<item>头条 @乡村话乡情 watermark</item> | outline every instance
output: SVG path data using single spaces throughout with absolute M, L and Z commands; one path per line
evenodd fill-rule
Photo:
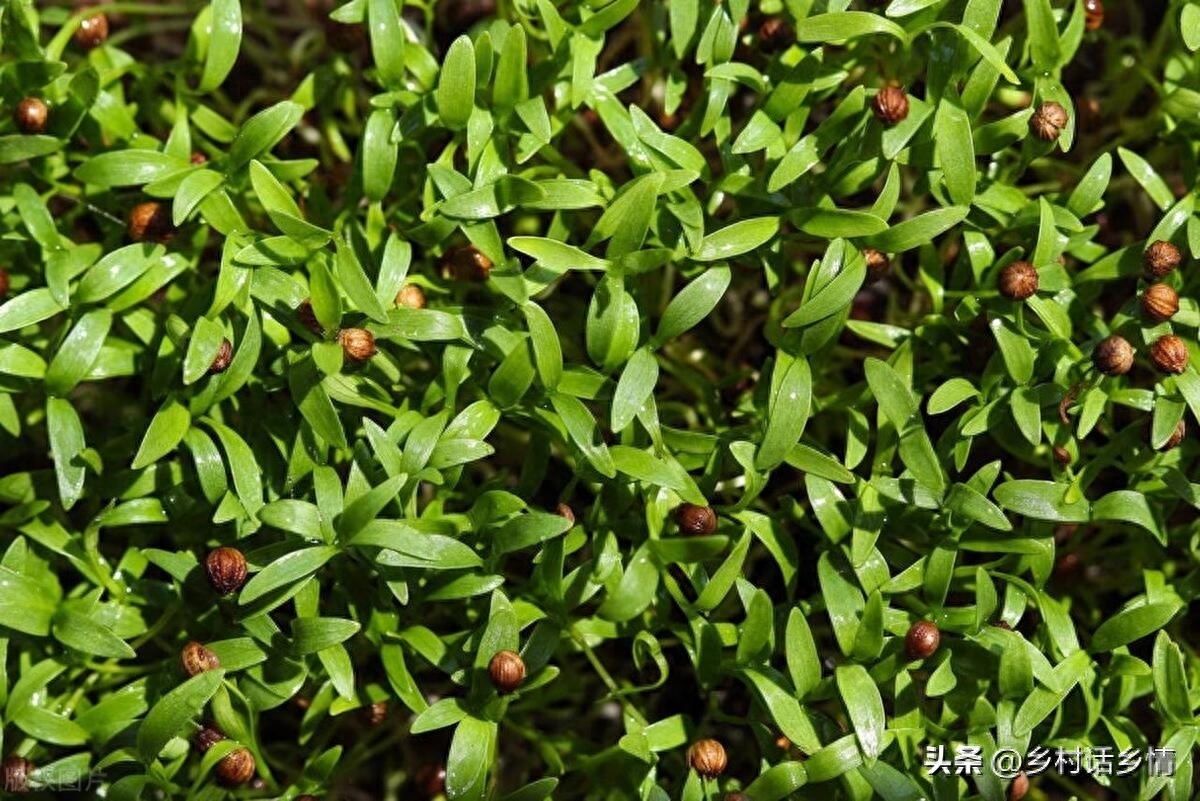
M 1065 748 L 1036 746 L 1030 748 L 1024 753 L 1014 748 L 1001 748 L 985 756 L 980 746 L 958 744 L 949 753 L 946 745 L 930 745 L 925 747 L 924 764 L 928 775 L 981 775 L 985 769 L 1001 779 L 1013 779 L 1022 772 L 1031 777 L 1047 771 L 1076 776 L 1127 776 L 1143 768 L 1150 776 L 1173 776 L 1175 771 L 1175 750 L 1167 748 L 1127 749 L 1120 750 L 1107 746 Z

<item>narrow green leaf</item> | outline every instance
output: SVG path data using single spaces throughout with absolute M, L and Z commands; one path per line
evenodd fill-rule
M 497 723 L 466 716 L 457 726 L 451 743 L 446 765 L 446 795 L 453 801 L 482 801 L 487 787 L 487 774 L 494 757 L 497 733 Z
M 779 219 L 775 217 L 759 217 L 736 222 L 705 236 L 701 245 L 692 255 L 693 260 L 703 262 L 725 260 L 757 249 L 775 236 L 779 228 Z
M 149 183 L 173 172 L 189 169 L 189 161 L 162 152 L 142 149 L 127 149 L 100 154 L 90 158 L 74 171 L 74 177 L 80 181 L 102 187 L 134 186 Z
M 189 679 L 159 699 L 150 710 L 138 728 L 137 741 L 138 754 L 144 763 L 151 764 L 171 739 L 178 735 L 188 722 L 197 716 L 221 686 L 225 671 L 218 669 L 204 672 Z
M 766 471 L 774 468 L 786 458 L 802 435 L 810 414 L 813 388 L 810 365 L 806 357 L 792 358 L 780 352 L 772 377 L 772 388 L 768 403 L 765 431 L 754 461 L 757 470 Z
M 677 337 L 697 324 L 710 314 L 720 301 L 731 282 L 732 275 L 729 267 L 721 266 L 708 269 L 701 276 L 690 283 L 673 298 L 663 314 L 652 344 L 656 348 Z
M 372 59 L 378 70 L 383 86 L 389 89 L 399 89 L 403 85 L 406 69 L 405 53 L 407 44 L 405 28 L 400 18 L 400 10 L 396 0 L 367 0 L 367 11 Z
M 49 398 L 46 405 L 47 423 L 51 454 L 54 464 L 60 500 L 65 511 L 71 509 L 81 497 L 86 473 L 84 466 L 79 463 L 79 458 L 86 446 L 83 427 L 77 412 L 69 401 L 61 398 Z
M 398 158 L 398 147 L 391 139 L 395 121 L 394 113 L 389 109 L 374 109 L 368 118 L 363 134 L 362 154 L 363 190 L 369 200 L 376 202 L 383 200 L 392 185 Z
M 41 287 L 24 291 L 0 305 L 0 333 L 8 333 L 45 320 L 63 311 L 66 306 L 57 301 L 49 289 Z
M 231 144 L 226 164 L 227 173 L 233 172 L 245 166 L 253 159 L 267 152 L 283 139 L 300 120 L 304 113 L 304 107 L 292 101 L 282 101 L 252 116 L 240 130 Z
M 844 11 L 819 14 L 808 17 L 797 24 L 795 30 L 796 41 L 804 43 L 816 42 L 823 43 L 844 41 L 868 35 L 885 34 L 904 42 L 908 42 L 908 36 L 903 27 L 892 21 L 874 13 L 859 11 Z
M 657 383 L 659 372 L 658 360 L 650 348 L 641 348 L 635 352 L 626 365 L 622 373 L 613 396 L 611 414 L 611 427 L 614 432 L 621 432 L 628 426 L 651 395 Z
M 1149 603 L 1123 611 L 1107 619 L 1096 629 L 1089 647 L 1090 653 L 1103 653 L 1142 638 L 1163 628 L 1180 610 L 1182 605 L 1177 601 L 1157 603 Z
M 338 281 L 356 310 L 365 313 L 373 320 L 379 323 L 387 323 L 389 319 L 387 311 L 377 295 L 361 263 L 350 245 L 339 238 L 336 243 L 335 267 Z
M 147 429 L 131 466 L 135 470 L 140 470 L 156 462 L 164 456 L 174 450 L 187 434 L 191 424 L 191 416 L 186 408 L 173 398 L 169 398 L 155 415 Z
M 107 626 L 89 616 L 71 610 L 63 606 L 55 615 L 52 630 L 55 639 L 67 646 L 83 653 L 97 656 L 121 659 L 133 659 L 137 653 Z
M 330 559 L 337 554 L 337 549 L 329 546 L 316 546 L 293 551 L 282 556 L 266 566 L 244 586 L 238 598 L 239 604 L 245 606 L 279 588 L 305 578 L 318 570 Z
M 519 24 L 509 29 L 497 64 L 496 73 L 492 88 L 493 103 L 500 108 L 512 107 L 529 97 L 526 38 L 524 28 Z
M 106 309 L 97 309 L 84 314 L 63 341 L 46 371 L 45 382 L 47 392 L 52 395 L 62 396 L 68 393 L 89 374 L 99 356 L 112 325 L 114 315 Z
M 894 225 L 887 231 L 867 238 L 865 243 L 886 253 L 898 253 L 913 249 L 929 242 L 935 237 L 962 221 L 970 210 L 968 206 L 954 206 L 930 211 Z
M 947 94 L 938 105 L 934 121 L 934 144 L 949 196 L 954 203 L 968 207 L 975 198 L 976 176 L 975 154 L 970 119 L 956 99 Z
M 1050 0 L 1023 0 L 1029 37 L 1029 47 L 1034 67 L 1045 74 L 1049 74 L 1061 67 L 1061 53 L 1057 27 L 1052 6 Z
M 522 307 L 529 330 L 538 372 L 544 386 L 549 392 L 556 389 L 562 376 L 563 366 L 563 357 L 558 332 L 546 312 L 537 303 L 529 302 Z
M 789 614 L 785 637 L 785 653 L 788 670 L 798 699 L 804 699 L 821 681 L 821 664 L 814 639 L 804 614 L 798 608 L 793 608 Z
M 445 125 L 453 129 L 460 129 L 465 127 L 473 109 L 476 81 L 475 49 L 469 36 L 464 35 L 459 37 L 451 44 L 443 62 L 436 92 L 436 98 L 439 115 Z
M 846 707 L 864 757 L 869 761 L 874 760 L 882 750 L 885 724 L 885 715 L 882 699 L 875 681 L 862 665 L 839 665 L 834 674 L 839 693 Z
M 211 9 L 211 32 L 203 70 L 197 90 L 202 93 L 210 92 L 220 86 L 233 68 L 238 56 L 242 34 L 242 14 L 240 0 L 212 0 Z

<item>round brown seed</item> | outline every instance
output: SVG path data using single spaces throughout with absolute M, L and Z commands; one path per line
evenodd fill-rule
M 575 525 L 576 519 L 573 510 L 567 503 L 559 503 L 556 507 L 556 513 L 560 516 L 568 520 L 571 525 Z
M 1064 446 L 1053 446 L 1053 454 L 1055 461 L 1059 464 L 1064 466 L 1070 464 L 1071 460 L 1071 454 Z
M 869 280 L 878 280 L 889 273 L 890 261 L 886 254 L 874 248 L 865 248 L 863 252 L 868 272 Z
M 1111 376 L 1122 375 L 1128 372 L 1132 367 L 1134 359 L 1134 351 L 1129 342 L 1119 335 L 1112 335 L 1100 341 L 1094 349 L 1092 358 L 1095 368 L 1101 373 Z
M 217 354 L 209 368 L 209 374 L 219 374 L 225 372 L 229 367 L 233 358 L 233 349 L 232 344 L 228 338 L 223 338 Z
M 1007 797 L 1009 801 L 1020 801 L 1026 797 L 1030 787 L 1030 783 L 1026 773 L 1021 771 L 1013 780 L 1009 787 Z
M 377 351 L 373 335 L 370 331 L 360 328 L 349 328 L 341 330 L 338 334 L 338 342 L 342 346 L 345 357 L 352 362 L 361 363 L 370 359 Z
M 1059 137 L 1061 129 L 1067 125 L 1069 116 L 1065 108 L 1056 101 L 1046 101 L 1040 105 L 1030 119 L 1030 128 L 1037 137 L 1048 142 L 1053 142 Z
M 324 336 L 324 330 L 315 315 L 310 299 L 304 299 L 299 305 L 296 310 L 297 316 L 300 322 L 315 335 L 319 337 Z
M 254 757 L 249 750 L 240 746 L 218 762 L 215 771 L 220 784 L 227 787 L 234 787 L 244 784 L 254 776 L 256 768 Z
M 1179 310 L 1179 296 L 1171 286 L 1160 282 L 1152 285 L 1143 292 L 1141 299 L 1141 308 L 1145 316 L 1157 321 L 1165 321 L 1174 316 Z
M 207 671 L 220 668 L 220 661 L 216 654 L 197 641 L 190 641 L 184 647 L 181 653 L 181 664 L 184 671 L 190 678 Z
M 940 644 L 940 632 L 937 626 L 932 621 L 922 620 L 912 625 L 905 636 L 905 653 L 910 660 L 925 659 L 932 655 L 938 648 Z
M 1089 31 L 1094 31 L 1100 28 L 1103 24 L 1105 11 L 1102 0 L 1084 0 L 1083 4 L 1085 20 L 1085 29 Z
M 681 531 L 685 534 L 691 536 L 703 536 L 713 534 L 717 527 L 717 516 L 712 507 L 685 503 L 676 510 L 677 522 Z
M 107 16 L 103 13 L 97 13 L 82 20 L 73 37 L 76 44 L 85 49 L 92 49 L 103 43 L 109 35 L 109 22 Z
M 724 747 L 719 741 L 710 738 L 698 740 L 689 747 L 687 754 L 689 765 L 702 777 L 711 779 L 719 776 L 725 771 L 727 764 L 727 755 Z
M 413 309 L 422 309 L 426 307 L 426 298 L 422 289 L 418 286 L 414 284 L 405 284 L 397 294 L 395 300 L 395 305 Z
M 1165 373 L 1178 374 L 1183 373 L 1187 366 L 1189 358 L 1188 348 L 1184 340 L 1174 335 L 1164 335 L 1156 340 L 1150 347 L 1150 357 L 1152 362 L 1157 369 Z
M 17 127 L 23 134 L 41 134 L 45 129 L 48 119 L 49 109 L 45 102 L 38 98 L 28 97 L 20 101 L 16 107 L 14 117 Z
M 130 211 L 128 219 L 128 235 L 135 242 L 149 241 L 164 244 L 170 241 L 174 235 L 175 231 L 170 212 L 165 204 L 155 201 L 147 201 L 137 205 Z
M 211 586 L 222 596 L 232 594 L 241 588 L 247 579 L 247 565 L 245 557 L 240 550 L 232 547 L 222 546 L 211 551 L 206 558 L 206 573 Z
M 901 87 L 890 85 L 879 90 L 873 100 L 873 110 L 876 117 L 887 125 L 894 125 L 907 118 L 909 111 L 909 101 L 906 93 Z
M 498 652 L 491 658 L 488 668 L 489 678 L 498 691 L 503 694 L 511 693 L 518 688 L 525 678 L 526 670 L 524 662 L 520 655 L 512 651 L 503 650 Z
M 29 774 L 36 769 L 34 763 L 18 754 L 10 754 L 3 762 L 4 783 L 3 790 L 9 793 L 20 794 L 28 792 L 29 788 L 28 783 Z
M 1182 254 L 1179 248 L 1171 242 L 1163 240 L 1157 240 L 1148 246 L 1143 255 L 1143 263 L 1147 273 L 1157 278 L 1162 278 L 1177 268 L 1182 262 Z
M 1037 292 L 1039 285 L 1038 271 L 1030 262 L 1022 260 L 1008 265 L 1001 271 L 998 282 L 998 287 L 1001 294 L 1008 299 L 1016 301 L 1023 301 L 1032 296 Z
M 1184 420 L 1180 419 L 1171 435 L 1160 448 L 1161 452 L 1171 450 L 1179 446 L 1183 441 L 1186 435 L 1186 425 Z
M 215 724 L 210 722 L 203 725 L 195 734 L 193 740 L 198 750 L 202 753 L 206 753 L 213 745 L 225 739 L 225 736 Z
M 492 260 L 474 245 L 468 245 L 452 250 L 442 257 L 441 266 L 442 273 L 445 278 L 463 282 L 485 282 L 488 278 L 493 265 Z

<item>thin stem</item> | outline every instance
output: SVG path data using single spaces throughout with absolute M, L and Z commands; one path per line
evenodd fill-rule
M 626 713 L 632 717 L 642 726 L 647 726 L 648 722 L 637 708 L 631 704 L 624 698 L 620 687 L 598 658 L 591 647 L 582 636 L 572 628 L 571 637 L 584 653 L 601 680 L 609 690 L 613 697 L 620 701 Z

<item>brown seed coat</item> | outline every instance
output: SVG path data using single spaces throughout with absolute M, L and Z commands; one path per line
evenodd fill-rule
M 868 272 L 869 280 L 877 280 L 883 277 L 888 273 L 890 266 L 890 261 L 886 254 L 874 248 L 867 248 L 862 251 L 865 259 Z
M 1029 780 L 1025 772 L 1020 772 L 1013 780 L 1009 787 L 1008 794 L 1008 801 L 1020 801 L 1025 798 L 1029 790 L 1030 784 Z
M 405 284 L 397 294 L 394 302 L 398 306 L 414 309 L 422 309 L 426 307 L 426 298 L 424 292 L 420 287 L 414 284 Z
M 909 111 L 909 101 L 906 93 L 900 86 L 890 85 L 879 90 L 873 100 L 873 110 L 876 117 L 887 125 L 894 125 L 907 118 Z
M 1172 335 L 1164 335 L 1156 340 L 1150 347 L 1150 358 L 1155 367 L 1162 372 L 1173 374 L 1183 373 L 1187 366 L 1189 359 L 1189 354 L 1186 342 L 1178 336 Z
M 1134 351 L 1129 342 L 1119 335 L 1112 335 L 1100 341 L 1094 349 L 1092 358 L 1095 368 L 1101 373 L 1111 376 L 1122 375 L 1129 372 L 1132 367 L 1134 359 Z
M 253 777 L 256 769 L 254 757 L 249 750 L 243 747 L 239 747 L 217 763 L 216 774 L 220 784 L 227 787 L 234 787 L 244 784 Z
M 338 334 L 338 342 L 342 346 L 345 357 L 352 362 L 361 363 L 370 359 L 377 351 L 373 335 L 370 331 L 360 328 L 349 328 L 341 330 Z
M 1175 290 L 1169 285 L 1160 282 L 1152 285 L 1145 290 L 1141 298 L 1141 307 L 1145 316 L 1157 321 L 1167 321 L 1179 311 L 1179 298 Z
M 1065 108 L 1056 101 L 1047 101 L 1040 104 L 1030 119 L 1030 128 L 1037 137 L 1047 142 L 1054 142 L 1059 136 L 1062 128 L 1066 127 L 1069 120 L 1069 116 Z
M 717 740 L 709 738 L 696 741 L 689 748 L 687 754 L 689 765 L 702 777 L 712 779 L 721 775 L 727 767 L 727 755 L 724 746 Z
M 700 506 L 684 502 L 676 511 L 677 522 L 681 531 L 685 534 L 691 536 L 705 536 L 714 533 L 717 527 L 717 515 L 711 506 Z
M 20 101 L 16 107 L 14 115 L 15 122 L 19 130 L 25 134 L 41 134 L 45 129 L 48 119 L 49 110 L 45 102 L 39 98 L 27 97 Z
M 492 260 L 474 245 L 468 245 L 452 250 L 442 257 L 441 266 L 443 276 L 447 278 L 462 282 L 485 282 L 488 278 L 493 265 Z
M 82 20 L 73 37 L 76 44 L 85 49 L 92 49 L 103 43 L 109 35 L 109 24 L 107 16 L 103 13 L 98 13 Z
M 28 775 L 35 770 L 35 765 L 29 760 L 17 754 L 10 754 L 3 762 L 4 783 L 2 788 L 5 792 L 17 794 L 28 792 Z
M 190 678 L 207 671 L 220 668 L 220 661 L 216 654 L 197 641 L 190 641 L 183 648 L 180 659 L 183 670 Z
M 299 305 L 296 310 L 297 316 L 300 322 L 315 335 L 319 337 L 324 336 L 324 330 L 315 315 L 310 299 L 305 299 Z
M 214 723 L 206 723 L 196 732 L 193 739 L 197 748 L 201 753 L 205 753 L 216 743 L 226 739 L 224 734 L 220 730 Z
M 130 239 L 136 242 L 148 241 L 163 244 L 168 242 L 173 238 L 175 231 L 170 212 L 165 204 L 157 201 L 148 201 L 136 205 L 130 212 L 128 218 L 128 232 Z
M 905 653 L 909 660 L 925 659 L 932 655 L 938 648 L 940 644 L 940 630 L 932 621 L 922 620 L 912 625 L 905 636 Z
M 221 595 L 229 595 L 240 589 L 246 581 L 247 575 L 247 565 L 245 557 L 240 550 L 232 547 L 222 546 L 211 551 L 206 558 L 206 572 L 211 586 Z
M 1001 294 L 1008 299 L 1016 301 L 1023 301 L 1034 295 L 1037 291 L 1039 286 L 1039 276 L 1035 267 L 1028 261 L 1020 260 L 1008 265 L 1001 271 L 998 282 L 998 287 Z
M 1148 246 L 1143 255 L 1143 261 L 1146 272 L 1157 278 L 1162 278 L 1177 268 L 1182 262 L 1182 254 L 1179 248 L 1171 242 L 1163 240 L 1157 240 Z
M 510 693 L 517 689 L 524 680 L 526 675 L 526 668 L 523 660 L 518 653 L 507 650 L 498 651 L 491 659 L 488 668 L 489 678 L 498 691 L 502 694 Z
M 232 344 L 228 338 L 223 338 L 217 354 L 209 368 L 209 374 L 219 374 L 225 372 L 231 364 L 233 357 L 233 351 Z
M 1186 425 L 1184 420 L 1180 419 L 1171 435 L 1162 446 L 1160 450 L 1167 451 L 1178 447 L 1183 441 L 1186 435 Z

